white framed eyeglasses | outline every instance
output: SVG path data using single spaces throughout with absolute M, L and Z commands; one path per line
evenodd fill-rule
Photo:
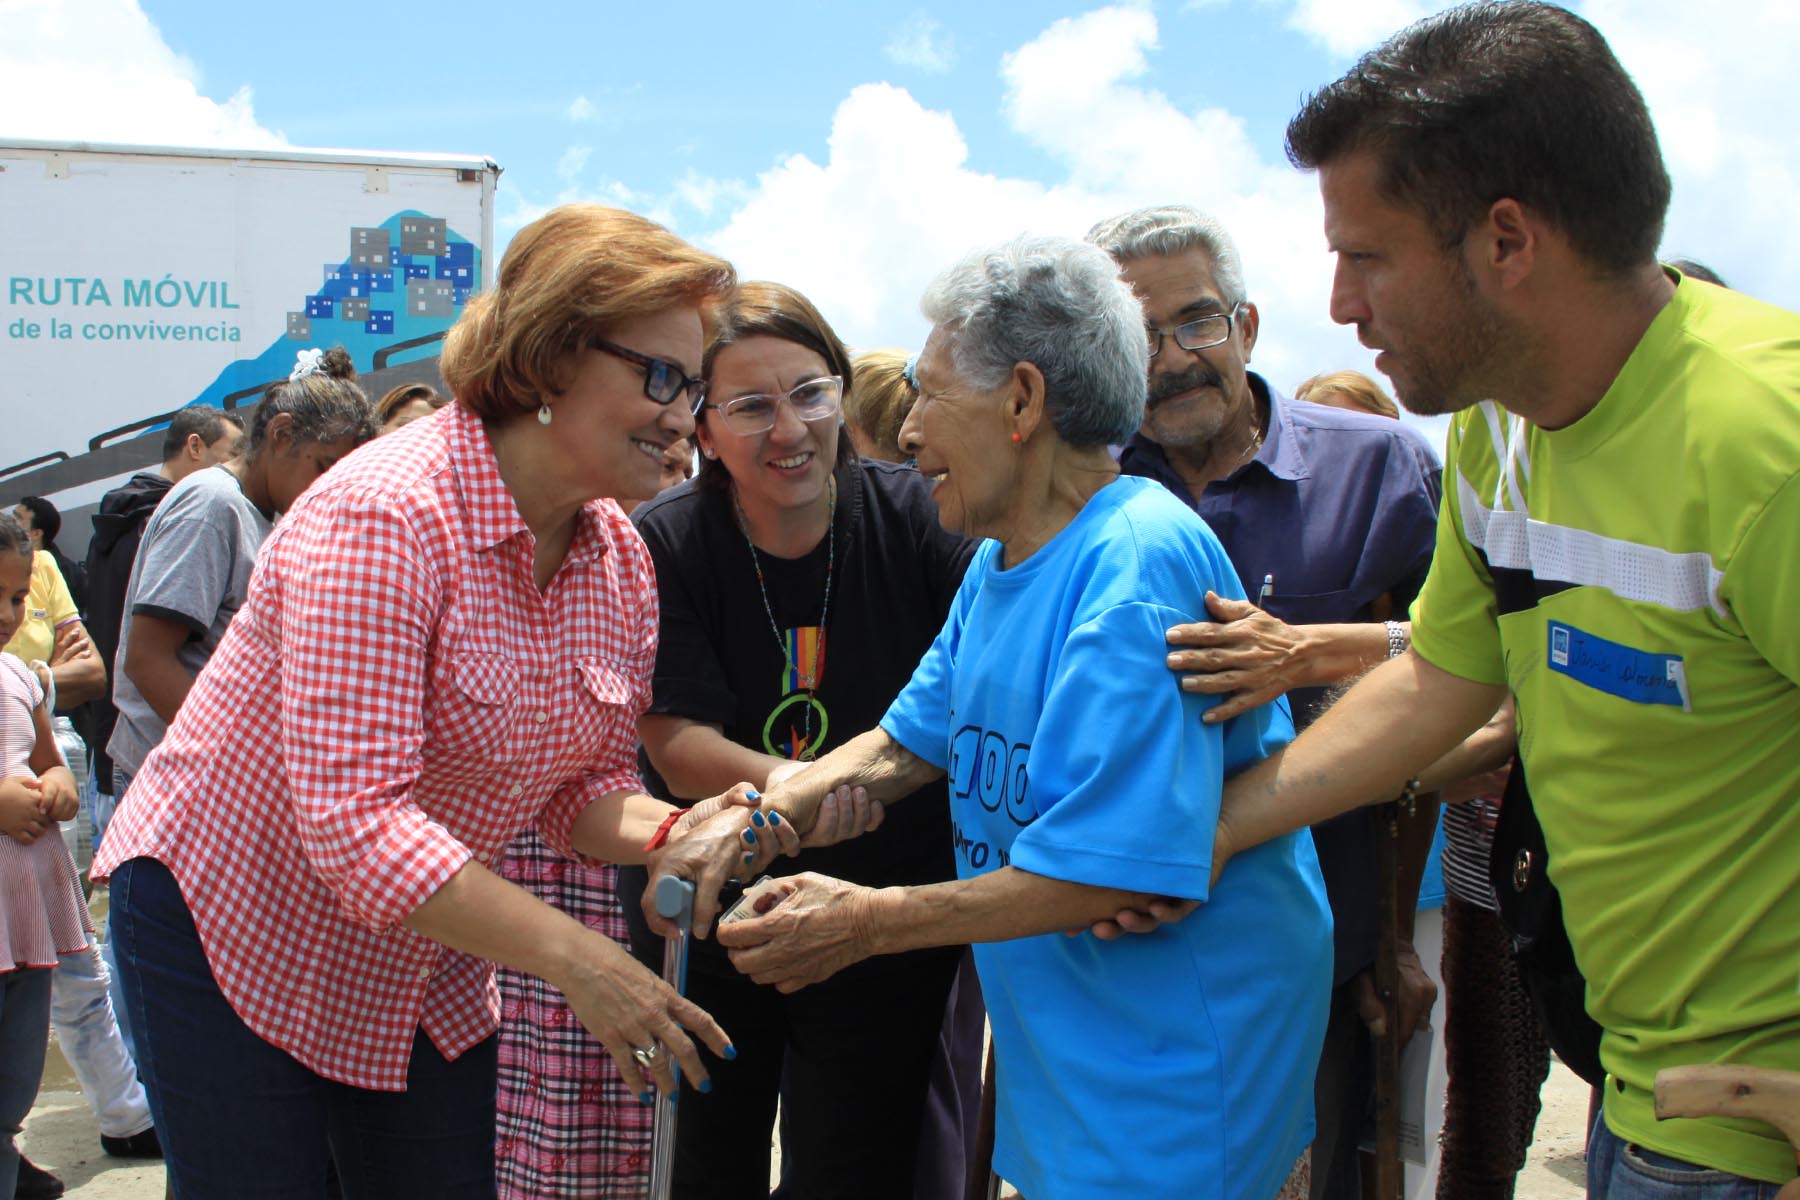
M 786 402 L 801 421 L 809 423 L 826 420 L 836 416 L 841 408 L 843 381 L 840 376 L 825 376 L 801 382 L 784 394 L 754 393 L 720 403 L 706 403 L 701 407 L 716 410 L 727 425 L 736 433 L 750 435 L 766 432 L 775 425 L 779 404 Z

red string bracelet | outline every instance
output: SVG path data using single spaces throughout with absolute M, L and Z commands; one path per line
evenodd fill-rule
M 663 848 L 667 842 L 670 833 L 674 825 L 686 815 L 689 810 L 685 808 L 678 808 L 671 811 L 663 820 L 650 840 L 645 845 L 643 850 L 647 853 L 655 852 Z

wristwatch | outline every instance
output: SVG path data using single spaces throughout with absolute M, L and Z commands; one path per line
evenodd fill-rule
M 1387 655 L 1390 659 L 1396 657 L 1405 652 L 1410 642 L 1409 634 L 1406 626 L 1399 622 L 1391 620 L 1385 622 L 1387 637 Z

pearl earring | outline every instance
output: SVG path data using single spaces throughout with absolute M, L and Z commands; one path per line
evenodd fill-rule
M 549 404 L 541 404 L 536 414 L 537 419 L 540 424 L 546 426 L 550 425 L 552 421 L 552 412 Z

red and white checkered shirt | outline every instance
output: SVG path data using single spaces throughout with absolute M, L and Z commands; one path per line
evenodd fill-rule
M 637 718 L 648 705 L 657 629 L 657 591 L 649 552 L 613 501 L 586 504 L 564 562 L 543 594 L 532 581 L 534 541 L 504 485 L 482 422 L 457 403 L 357 451 L 309 489 L 264 545 L 245 603 L 109 827 L 95 877 L 136 856 L 160 859 L 177 878 L 222 992 L 250 1028 L 318 1073 L 360 1087 L 403 1091 L 414 1032 L 419 1026 L 450 1059 L 494 1033 L 500 1016 L 491 964 L 448 949 L 398 924 L 472 857 L 489 862 L 528 824 L 557 852 L 571 855 L 570 826 L 587 803 L 609 792 L 641 788 L 635 760 Z

